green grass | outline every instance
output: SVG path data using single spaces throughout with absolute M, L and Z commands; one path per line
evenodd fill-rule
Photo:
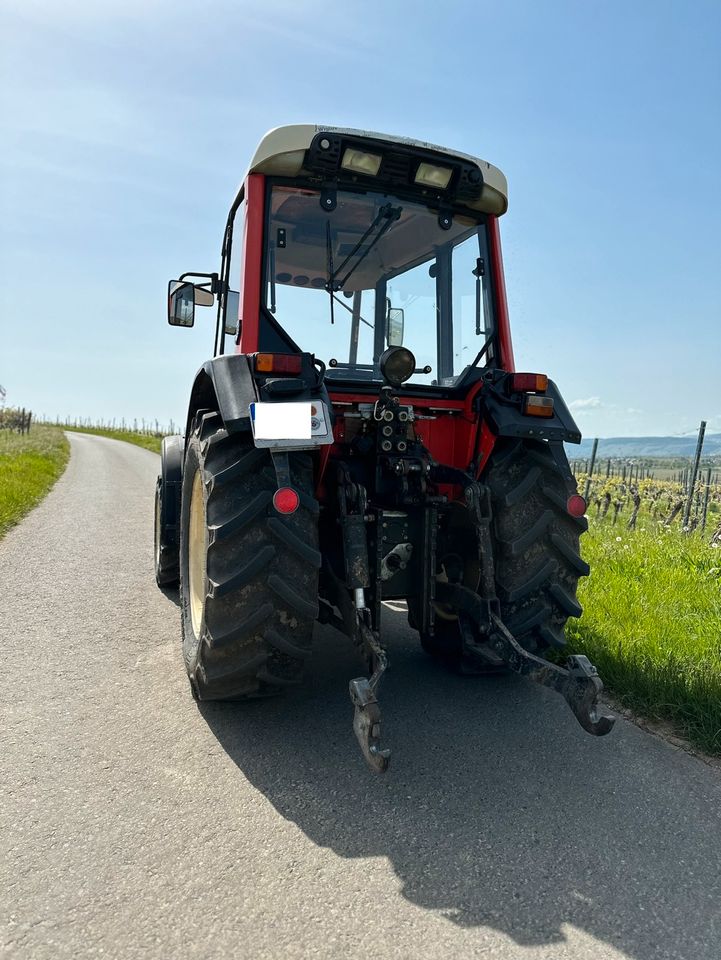
M 132 443 L 156 453 L 160 453 L 161 448 L 162 436 L 140 433 L 132 431 L 97 428 L 92 428 L 68 426 L 68 431 L 93 434 Z
M 0 538 L 42 500 L 63 471 L 69 456 L 69 444 L 60 428 L 34 424 L 29 434 L 22 435 L 4 430 L 0 431 Z
M 625 705 L 642 716 L 670 721 L 678 731 L 706 752 L 721 755 L 721 551 L 696 535 L 686 535 L 677 529 L 667 529 L 646 518 L 637 531 L 591 520 L 589 533 L 583 538 L 583 554 L 591 566 L 591 576 L 581 582 L 578 595 L 585 609 L 581 620 L 569 622 L 568 637 L 572 652 L 585 653 L 597 667 L 608 689 Z

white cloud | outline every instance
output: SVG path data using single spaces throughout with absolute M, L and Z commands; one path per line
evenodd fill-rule
M 569 404 L 569 408 L 574 411 L 586 411 L 600 408 L 602 404 L 600 397 L 591 397 L 586 399 L 578 399 L 573 401 Z

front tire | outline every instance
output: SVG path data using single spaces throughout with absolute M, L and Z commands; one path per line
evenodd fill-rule
M 164 488 L 162 477 L 158 476 L 156 485 L 154 519 L 154 564 L 156 581 L 159 587 L 164 588 L 177 587 L 179 582 L 179 553 L 177 541 L 172 542 L 168 535 L 164 520 L 167 510 L 166 492 Z
M 313 626 L 317 615 L 318 575 L 321 559 L 318 547 L 318 505 L 312 494 L 312 462 L 309 454 L 295 453 L 289 455 L 292 482 L 301 499 L 297 512 L 286 516 L 276 513 L 271 500 L 277 485 L 269 451 L 255 448 L 250 434 L 228 434 L 217 412 L 198 416 L 187 444 L 182 488 L 180 546 L 180 592 L 184 659 L 194 696 L 199 699 L 243 699 L 270 695 L 301 681 L 304 661 L 310 656 Z

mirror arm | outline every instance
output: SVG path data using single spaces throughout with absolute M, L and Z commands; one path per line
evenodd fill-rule
M 187 272 L 180 275 L 179 282 L 189 277 L 203 277 L 210 280 L 210 292 L 214 294 L 218 294 L 222 292 L 224 285 L 224 281 L 220 280 L 218 272 L 210 273 Z

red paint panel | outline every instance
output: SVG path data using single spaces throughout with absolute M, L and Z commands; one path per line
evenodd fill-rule
M 265 177 L 261 174 L 252 174 L 247 177 L 245 186 L 246 208 L 246 224 L 242 256 L 242 284 L 240 309 L 241 327 L 240 338 L 236 352 L 241 353 L 254 353 L 258 350 L 262 259 L 265 188 Z
M 490 215 L 487 220 L 491 257 L 492 273 L 495 296 L 495 309 L 498 332 L 500 355 L 499 362 L 502 369 L 514 373 L 515 368 L 506 293 L 498 218 Z

